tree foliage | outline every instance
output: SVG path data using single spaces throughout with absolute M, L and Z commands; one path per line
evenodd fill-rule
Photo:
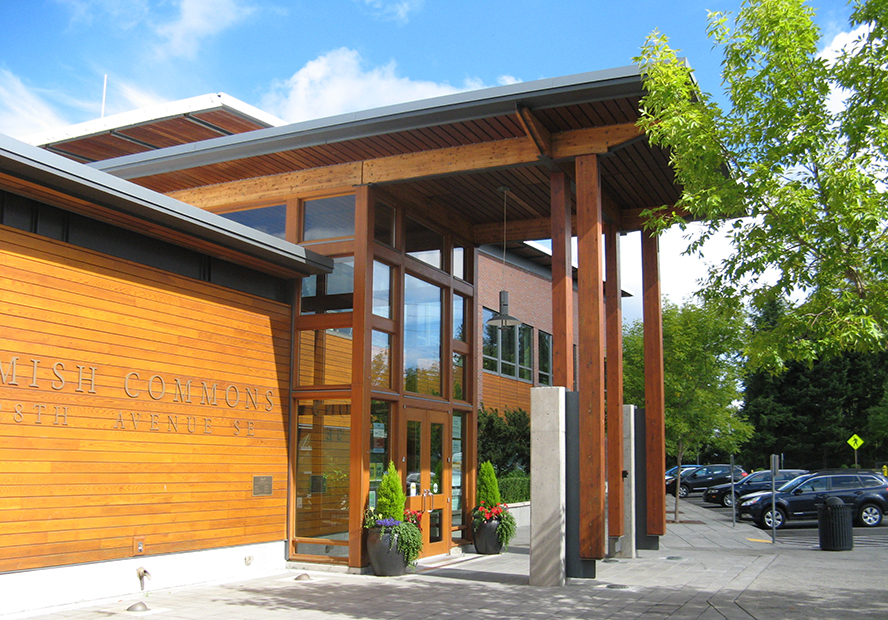
M 864 444 L 859 450 L 858 461 L 865 466 L 874 466 L 877 461 L 885 461 L 884 448 L 888 442 L 888 354 L 849 352 L 809 364 L 789 362 L 786 371 L 778 375 L 760 371 L 746 375 L 743 412 L 755 426 L 753 438 L 743 449 L 743 462 L 748 467 L 767 467 L 769 454 L 783 454 L 785 466 L 810 469 L 853 465 L 855 460 L 853 449 L 846 443 L 853 433 L 864 438 Z M 782 311 L 778 301 L 755 318 L 755 329 L 768 330 Z
M 663 310 L 664 384 L 666 451 L 680 462 L 686 453 L 698 451 L 704 447 L 725 454 L 734 454 L 751 435 L 752 427 L 737 412 L 736 404 L 740 398 L 741 349 L 744 331 L 744 317 L 739 313 L 708 305 L 688 303 L 680 307 L 664 301 Z M 636 321 L 624 328 L 624 402 L 644 406 L 644 362 L 643 323 Z
M 708 35 L 723 52 L 722 73 L 727 104 L 724 109 L 694 81 L 693 72 L 658 31 L 650 35 L 638 59 L 648 94 L 642 99 L 640 124 L 652 143 L 667 147 L 682 194 L 677 204 L 656 211 L 650 225 L 657 231 L 683 221 L 686 212 L 706 224 L 688 250 L 698 252 L 707 240 L 725 230 L 735 252 L 710 271 L 703 290 L 708 299 L 736 306 L 747 301 L 756 312 L 778 297 L 796 300 L 771 331 L 753 336 L 748 345 L 749 360 L 755 367 L 782 370 L 789 359 L 810 363 L 848 351 L 883 351 L 888 341 L 888 198 L 885 185 L 888 141 L 888 55 L 888 2 L 884 0 L 855 0 L 850 26 L 868 25 L 855 43 L 832 60 L 818 54 L 821 38 L 810 7 L 801 0 L 745 0 L 733 22 L 725 13 L 710 13 Z M 835 104 L 837 91 L 845 95 L 845 106 Z
M 506 408 L 502 416 L 496 408 L 487 409 L 482 406 L 478 414 L 478 454 L 479 464 L 490 460 L 497 475 L 502 476 L 515 469 L 530 472 L 530 419 L 526 410 Z
M 476 505 L 481 507 L 482 503 L 488 507 L 496 506 L 501 503 L 501 497 L 499 489 L 498 482 L 493 466 L 488 460 L 481 464 L 477 478 Z

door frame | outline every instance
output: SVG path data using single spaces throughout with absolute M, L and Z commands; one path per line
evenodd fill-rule
M 398 450 L 402 480 L 407 498 L 405 509 L 422 511 L 421 524 L 423 548 L 420 558 L 448 553 L 452 545 L 452 468 L 452 414 L 448 411 L 411 407 L 405 407 L 399 420 L 399 443 Z M 408 477 L 415 478 L 416 472 L 407 471 L 417 465 L 408 462 L 408 443 L 416 439 L 409 437 L 408 422 L 419 422 L 421 426 L 421 444 L 419 469 L 420 481 L 413 479 L 408 481 Z M 432 476 L 432 425 L 441 424 L 440 449 L 440 478 Z M 440 533 L 440 539 L 432 543 L 431 536 L 433 532 L 431 516 L 440 510 L 440 520 L 435 526 Z

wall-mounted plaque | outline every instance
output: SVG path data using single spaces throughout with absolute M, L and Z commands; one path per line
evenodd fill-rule
M 253 489 L 252 494 L 254 497 L 259 496 L 271 496 L 273 493 L 273 476 L 253 476 Z

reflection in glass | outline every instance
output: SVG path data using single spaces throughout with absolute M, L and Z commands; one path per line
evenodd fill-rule
M 443 449 L 444 435 L 444 425 L 439 423 L 432 423 L 430 429 L 431 433 L 430 448 L 430 489 L 433 494 L 440 494 L 444 493 L 443 475 L 444 471 Z
M 489 324 L 490 319 L 494 316 L 494 311 L 485 307 L 482 314 L 483 328 L 483 339 L 482 343 L 483 363 L 483 369 L 495 372 L 499 372 L 499 327 Z
M 460 246 L 454 245 L 452 255 L 452 275 L 457 278 L 465 280 L 465 249 Z
M 463 517 L 463 450 L 464 442 L 463 431 L 465 414 L 454 412 L 452 418 L 452 462 L 451 467 L 452 527 L 457 527 L 464 524 Z
M 310 241 L 354 237 L 355 231 L 355 223 L 356 201 L 355 195 L 333 197 L 303 201 L 303 241 Z
M 516 328 L 513 326 L 497 327 L 500 333 L 500 349 L 501 353 L 500 366 L 500 373 L 512 377 L 516 376 L 516 343 L 515 332 Z
M 333 270 L 330 274 L 312 275 L 302 279 L 301 296 L 301 314 L 317 314 L 347 312 L 353 311 L 354 270 L 354 258 L 350 256 L 333 258 L 334 265 Z
M 466 330 L 465 315 L 466 301 L 464 297 L 454 294 L 453 297 L 453 333 L 452 338 L 466 343 Z
M 429 542 L 432 543 L 443 541 L 443 509 L 436 509 L 429 512 Z
M 286 205 L 277 205 L 219 214 L 225 218 L 231 220 L 281 239 L 286 239 Z
M 395 209 L 383 203 L 377 203 L 375 207 L 374 230 L 374 236 L 375 240 L 388 246 L 395 247 Z
M 442 292 L 440 288 L 408 274 L 405 278 L 404 329 L 404 345 L 403 350 L 405 391 L 435 396 L 441 396 L 442 330 Z
M 378 261 L 374 261 L 373 272 L 373 303 L 372 314 L 385 318 L 392 318 L 391 309 L 391 294 L 392 268 L 384 263 Z
M 457 400 L 468 400 L 465 393 L 466 371 L 465 364 L 466 360 L 466 356 L 458 353 L 453 353 L 453 398 Z
M 348 542 L 350 437 L 351 409 L 348 399 L 329 400 L 301 400 L 297 402 L 296 415 L 296 463 L 294 481 L 296 489 L 295 536 L 302 538 L 319 538 Z M 321 543 L 298 543 L 297 553 L 306 554 L 348 557 L 348 546 L 331 545 Z
M 552 385 L 552 335 L 542 331 L 538 331 L 539 357 L 539 366 L 538 381 L 540 385 Z
M 389 460 L 389 427 L 391 403 L 373 400 L 371 404 L 370 466 L 370 486 L 369 507 L 376 508 L 376 493 L 383 475 L 387 468 Z
M 372 330 L 371 359 L 371 385 L 374 387 L 387 388 L 391 388 L 391 335 L 377 330 Z
M 405 458 L 407 475 L 405 493 L 410 497 L 422 494 L 421 483 L 422 429 L 422 423 L 418 421 L 408 420 L 406 431 L 406 453 Z
M 532 344 L 533 328 L 529 325 L 523 324 L 518 327 L 518 368 L 519 378 L 532 382 L 533 349 Z
M 442 268 L 442 255 L 444 244 L 444 236 L 409 218 L 405 218 L 406 253 L 410 256 L 434 267 L 440 269 Z
M 324 330 L 302 330 L 298 332 L 298 366 L 297 383 L 301 387 L 350 384 L 352 375 L 352 328 L 337 328 Z

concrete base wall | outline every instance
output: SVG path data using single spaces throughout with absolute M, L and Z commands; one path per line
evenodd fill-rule
M 531 534 L 530 557 L 530 585 L 535 586 L 564 586 L 566 577 L 565 560 L 565 393 L 564 387 L 547 387 L 531 389 Z
M 518 502 L 509 504 L 508 503 L 509 511 L 514 517 L 518 527 L 528 526 L 531 525 L 531 506 L 530 502 Z
M 144 581 L 144 592 L 201 583 L 250 579 L 284 572 L 286 568 L 286 541 L 274 542 L 176 554 L 137 557 L 128 559 L 0 574 L 0 617 L 5 618 L 13 614 L 43 610 L 50 614 L 53 608 L 75 606 L 79 603 L 143 594 L 136 570 L 142 566 L 152 577 Z

